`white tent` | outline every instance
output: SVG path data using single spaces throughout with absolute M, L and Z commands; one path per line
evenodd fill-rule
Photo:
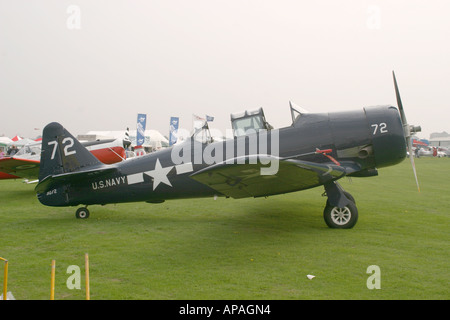
M 0 153 L 1 151 L 6 152 L 7 146 L 13 142 L 10 138 L 6 137 L 0 137 Z
M 7 145 L 13 142 L 10 138 L 6 137 L 0 137 L 0 144 L 3 145 Z
M 155 130 L 145 130 L 145 141 L 142 147 L 150 147 L 154 149 L 159 149 L 163 147 L 168 147 L 169 143 L 168 139 L 163 136 L 159 131 Z M 124 130 L 120 131 L 90 131 L 85 135 L 95 135 L 98 137 L 102 137 L 103 139 L 108 138 L 124 138 L 125 134 Z M 129 130 L 129 137 L 132 143 L 132 147 L 136 145 L 136 137 L 137 135 L 136 130 Z
M 23 138 L 23 139 L 16 141 L 12 141 L 14 142 L 10 143 L 18 147 L 22 147 L 28 144 L 36 142 L 34 140 L 27 138 Z

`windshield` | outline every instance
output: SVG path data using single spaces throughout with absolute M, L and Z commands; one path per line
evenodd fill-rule
M 264 125 L 264 121 L 260 115 L 253 115 L 255 116 L 250 116 L 243 118 L 234 120 L 232 124 L 233 125 L 233 129 L 236 136 L 240 136 L 248 134 L 257 132 L 262 129 L 266 129 Z
M 292 121 L 294 124 L 302 115 L 303 114 L 308 113 L 308 111 L 299 106 L 295 104 L 290 101 L 290 103 L 289 101 L 290 106 Z
M 41 145 L 39 144 L 35 145 L 26 145 L 19 150 L 15 155 L 17 156 L 30 155 L 40 154 L 41 150 Z

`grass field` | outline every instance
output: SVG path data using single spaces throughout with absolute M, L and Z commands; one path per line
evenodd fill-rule
M 159 204 L 138 203 L 90 207 L 91 217 L 86 220 L 75 219 L 75 208 L 54 208 L 41 205 L 34 194 L 34 185 L 27 185 L 18 180 L 0 181 L 0 256 L 9 260 L 8 290 L 18 299 L 49 299 L 51 260 L 56 259 L 56 300 L 84 299 L 84 254 L 89 253 L 91 299 L 307 299 L 449 299 L 450 218 L 450 159 L 420 158 L 415 161 L 422 190 L 418 193 L 408 159 L 397 166 L 380 169 L 378 177 L 345 179 L 340 184 L 355 197 L 359 212 L 359 221 L 351 230 L 330 229 L 324 223 L 322 213 L 326 198 L 321 197 L 323 188 L 260 199 L 216 199 L 174 200 Z M 66 270 L 72 264 L 81 268 L 81 290 L 67 288 L 66 281 L 71 274 Z M 369 290 L 366 285 L 368 277 L 367 268 L 372 265 L 379 265 L 381 289 Z M 2 284 L 3 265 L 0 265 L 0 284 Z M 307 274 L 315 275 L 314 279 L 308 280 Z

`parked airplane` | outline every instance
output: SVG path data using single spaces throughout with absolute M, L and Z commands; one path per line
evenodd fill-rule
M 0 159 L 0 179 L 12 179 L 23 178 L 27 180 L 31 179 L 32 180 L 38 179 L 41 153 L 41 140 L 24 146 L 16 153 L 11 157 L 5 157 Z M 88 149 L 99 161 L 105 164 L 112 164 L 124 160 L 126 156 L 124 148 L 131 144 L 130 140 L 123 139 L 106 139 L 89 142 L 83 142 L 82 145 Z
M 406 158 L 405 137 L 411 151 L 410 133 L 420 131 L 420 127 L 408 126 L 396 82 L 393 74 L 398 109 L 392 106 L 367 107 L 357 111 L 318 113 L 303 113 L 291 105 L 292 125 L 279 129 L 274 129 L 267 123 L 262 110 L 231 116 L 235 138 L 216 142 L 209 137 L 207 126 L 198 131 L 188 140 L 176 146 L 130 160 L 110 165 L 102 164 L 89 152 L 59 123 L 50 123 L 44 129 L 39 182 L 35 189 L 40 203 L 50 206 L 72 206 L 85 205 L 76 211 L 76 218 L 85 218 L 89 216 L 88 205 L 142 201 L 157 203 L 170 199 L 222 196 L 236 198 L 269 196 L 323 186 L 328 198 L 324 211 L 324 220 L 330 228 L 352 228 L 358 220 L 358 211 L 352 196 L 341 188 L 337 180 L 346 176 L 357 177 L 368 177 L 378 175 L 377 169 L 397 164 Z M 415 178 L 418 183 L 413 160 L 411 155 Z

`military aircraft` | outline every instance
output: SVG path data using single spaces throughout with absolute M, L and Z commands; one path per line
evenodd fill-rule
M 267 123 L 262 109 L 231 115 L 234 137 L 223 141 L 213 142 L 206 126 L 194 133 L 190 139 L 172 147 L 126 161 L 110 165 L 102 164 L 89 152 L 59 123 L 50 123 L 44 128 L 39 182 L 35 189 L 40 203 L 50 206 L 84 206 L 76 210 L 76 218 L 89 218 L 88 205 L 144 201 L 150 203 L 159 203 L 171 199 L 224 196 L 234 198 L 263 197 L 323 186 L 328 197 L 324 211 L 324 220 L 330 228 L 351 228 L 357 223 L 358 213 L 354 198 L 340 186 L 337 180 L 346 177 L 370 177 L 379 174 L 376 169 L 401 163 L 406 156 L 406 149 L 412 150 L 410 135 L 421 128 L 408 125 L 401 101 L 394 73 L 393 75 L 398 108 L 391 106 L 366 107 L 357 111 L 321 113 L 306 113 L 297 109 L 291 104 L 292 125 L 275 130 Z M 417 186 L 417 176 L 413 165 Z

